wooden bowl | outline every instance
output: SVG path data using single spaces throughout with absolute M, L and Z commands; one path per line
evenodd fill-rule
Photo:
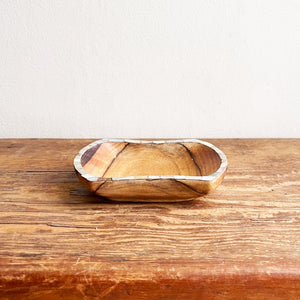
M 160 201 L 182 201 L 194 199 L 216 188 L 224 178 L 227 168 L 227 159 L 223 152 L 208 142 L 194 139 L 172 140 L 151 140 L 103 139 L 92 143 L 81 150 L 74 160 L 74 167 L 79 178 L 89 190 L 98 195 L 112 200 L 127 201 L 155 202 Z

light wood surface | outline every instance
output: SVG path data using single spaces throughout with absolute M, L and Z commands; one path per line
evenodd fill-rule
M 172 203 L 122 203 L 99 200 L 79 183 L 73 169 L 73 159 L 78 150 L 93 140 L 40 140 L 20 139 L 8 140 L 2 139 L 0 146 L 0 299 L 208 299 L 300 299 L 300 140 L 207 140 L 226 152 L 229 164 L 228 172 L 222 184 L 213 192 L 190 202 Z
M 99 140 L 84 147 L 74 159 L 74 167 L 81 182 L 93 193 L 111 200 L 143 202 L 169 202 L 193 200 L 213 190 L 223 181 L 227 168 L 227 160 L 225 155 L 222 151 L 211 144 L 197 139 L 189 140 L 120 140 Z

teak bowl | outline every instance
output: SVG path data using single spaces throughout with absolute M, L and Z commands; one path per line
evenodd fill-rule
M 227 168 L 227 159 L 223 152 L 210 143 L 195 139 L 171 140 L 151 140 L 103 139 L 92 143 L 82 149 L 74 160 L 74 167 L 79 178 L 89 190 L 98 195 L 112 200 L 123 201 L 130 201 L 153 202 L 162 201 L 167 202 L 192 200 L 215 189 L 224 178 Z

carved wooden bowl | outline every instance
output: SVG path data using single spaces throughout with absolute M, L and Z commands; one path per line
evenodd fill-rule
M 92 143 L 81 150 L 74 160 L 74 167 L 79 178 L 89 190 L 98 195 L 112 200 L 127 201 L 155 202 L 160 201 L 182 201 L 194 199 L 216 188 L 224 178 L 227 168 L 227 159 L 223 152 L 210 143 L 195 139 L 173 140 L 154 140 L 150 141 L 146 140 L 103 139 Z

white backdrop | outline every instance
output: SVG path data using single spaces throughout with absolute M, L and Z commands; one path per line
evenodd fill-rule
M 201 137 L 300 137 L 300 0 L 194 0 L 129 0 L 68 1 L 54 0 L 17 1 L 1 0 L 0 5 L 0 137 Z

